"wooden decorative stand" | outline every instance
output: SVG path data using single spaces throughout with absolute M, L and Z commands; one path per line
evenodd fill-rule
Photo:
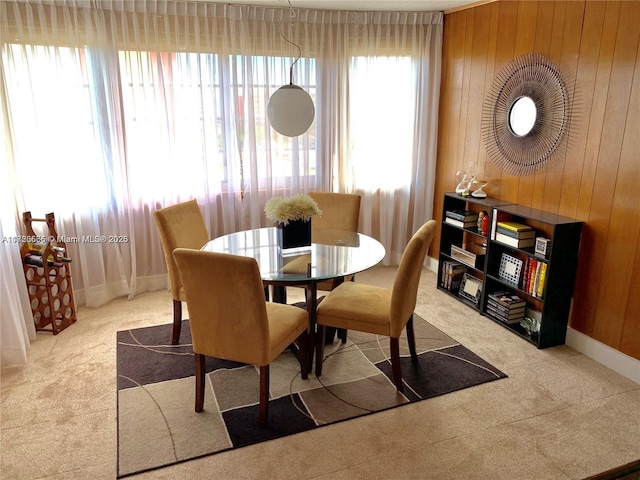
M 77 321 L 76 308 L 73 293 L 71 274 L 69 266 L 70 259 L 66 257 L 66 243 L 59 240 L 55 227 L 55 218 L 53 213 L 47 214 L 45 219 L 33 219 L 30 212 L 23 212 L 23 218 L 26 228 L 27 241 L 22 243 L 21 250 L 24 271 L 36 330 L 41 331 L 50 331 L 55 335 Z M 46 222 L 49 233 L 48 237 L 43 238 L 36 235 L 32 226 L 32 222 Z

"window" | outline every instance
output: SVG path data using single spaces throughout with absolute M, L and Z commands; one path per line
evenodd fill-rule
M 34 212 L 71 212 L 78 209 L 78 199 L 82 198 L 82 206 L 99 207 L 106 204 L 108 197 L 104 171 L 101 139 L 96 127 L 92 105 L 92 90 L 87 72 L 87 60 L 84 49 L 7 44 L 4 49 L 4 62 L 6 75 L 14 153 L 17 159 L 16 172 L 26 206 Z
M 309 143 L 301 153 L 299 143 L 276 134 L 267 123 L 266 108 L 270 94 L 286 81 L 281 72 L 288 72 L 289 59 L 248 56 L 228 56 L 192 53 L 119 52 L 129 178 L 133 196 L 141 199 L 154 198 L 168 191 L 186 194 L 201 191 L 204 178 L 209 192 L 239 191 L 254 188 L 264 189 L 271 181 L 280 186 L 288 185 L 293 174 L 314 176 L 316 171 L 315 136 L 311 130 Z M 306 60 L 311 67 L 310 79 L 315 77 L 314 61 Z M 315 81 L 305 87 L 315 96 Z
M 354 57 L 351 64 L 349 98 L 350 125 L 352 136 L 350 140 L 355 182 L 357 187 L 372 190 L 392 190 L 409 185 L 411 181 L 415 108 L 414 81 L 415 77 L 412 73 L 412 63 L 410 57 Z

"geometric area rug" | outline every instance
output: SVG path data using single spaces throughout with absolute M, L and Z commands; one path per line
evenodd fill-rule
M 194 363 L 188 319 L 183 321 L 179 345 L 170 345 L 172 324 L 117 331 L 117 366 L 118 478 L 225 451 L 309 430 L 340 421 L 353 421 L 357 417 L 419 401 L 506 377 L 503 373 L 420 317 L 413 315 L 418 362 L 411 362 L 405 338 L 401 340 L 401 361 L 405 394 L 399 394 L 393 385 L 387 338 L 349 330 L 346 344 L 337 341 L 326 346 L 322 377 L 317 378 L 312 370 L 307 381 L 300 378 L 299 364 L 291 352 L 285 351 L 270 366 L 270 396 L 268 428 L 258 428 L 259 371 L 255 366 L 210 358 L 206 359 L 206 384 L 204 410 L 201 414 L 194 411 L 195 394 Z

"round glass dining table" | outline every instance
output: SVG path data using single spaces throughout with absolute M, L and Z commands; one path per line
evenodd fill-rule
M 313 229 L 312 234 L 312 242 L 311 246 L 288 249 L 281 248 L 281 230 L 275 227 L 268 227 L 237 232 L 221 236 L 208 242 L 200 249 L 207 251 L 252 257 L 257 261 L 264 285 L 273 285 L 273 301 L 286 303 L 286 286 L 302 286 L 307 289 L 306 296 L 306 308 L 309 315 L 309 337 L 308 352 L 310 370 L 315 342 L 317 296 L 317 285 L 320 281 L 338 279 L 338 283 L 345 277 L 368 269 L 378 264 L 385 256 L 385 249 L 379 241 L 364 234 L 331 229 Z
M 257 260 L 263 281 L 267 284 L 297 285 L 337 278 L 361 272 L 378 264 L 384 258 L 385 250 L 380 242 L 364 234 L 330 229 L 313 230 L 311 246 L 291 249 L 282 249 L 280 240 L 281 230 L 275 227 L 267 227 L 228 234 L 214 239 L 203 246 L 201 250 L 247 256 Z

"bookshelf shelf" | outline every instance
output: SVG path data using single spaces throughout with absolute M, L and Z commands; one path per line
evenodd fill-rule
M 460 196 L 454 193 L 447 193 L 444 198 L 439 258 L 438 288 L 447 292 L 483 315 L 540 348 L 556 346 L 564 343 L 573 294 L 582 226 L 581 221 L 534 209 L 493 199 L 478 199 Z M 449 277 L 452 263 L 460 260 L 451 252 L 452 245 L 471 250 L 484 247 L 484 254 L 473 267 L 466 266 L 466 271 L 481 282 L 481 294 L 476 304 L 459 295 L 459 283 Z M 490 221 L 486 236 L 473 227 L 461 228 L 445 222 L 447 212 L 452 210 L 487 211 Z M 529 233 L 509 233 L 513 238 L 535 238 L 535 246 L 521 247 L 506 244 L 496 239 L 498 226 L 503 233 L 508 222 L 518 224 L 517 230 Z M 517 296 L 526 303 L 525 307 L 512 310 L 503 306 L 501 311 L 496 312 L 495 296 L 500 293 Z M 539 323 L 539 332 L 530 334 L 520 323 L 521 316 L 532 318 Z M 539 243 L 538 238 L 545 239 Z

